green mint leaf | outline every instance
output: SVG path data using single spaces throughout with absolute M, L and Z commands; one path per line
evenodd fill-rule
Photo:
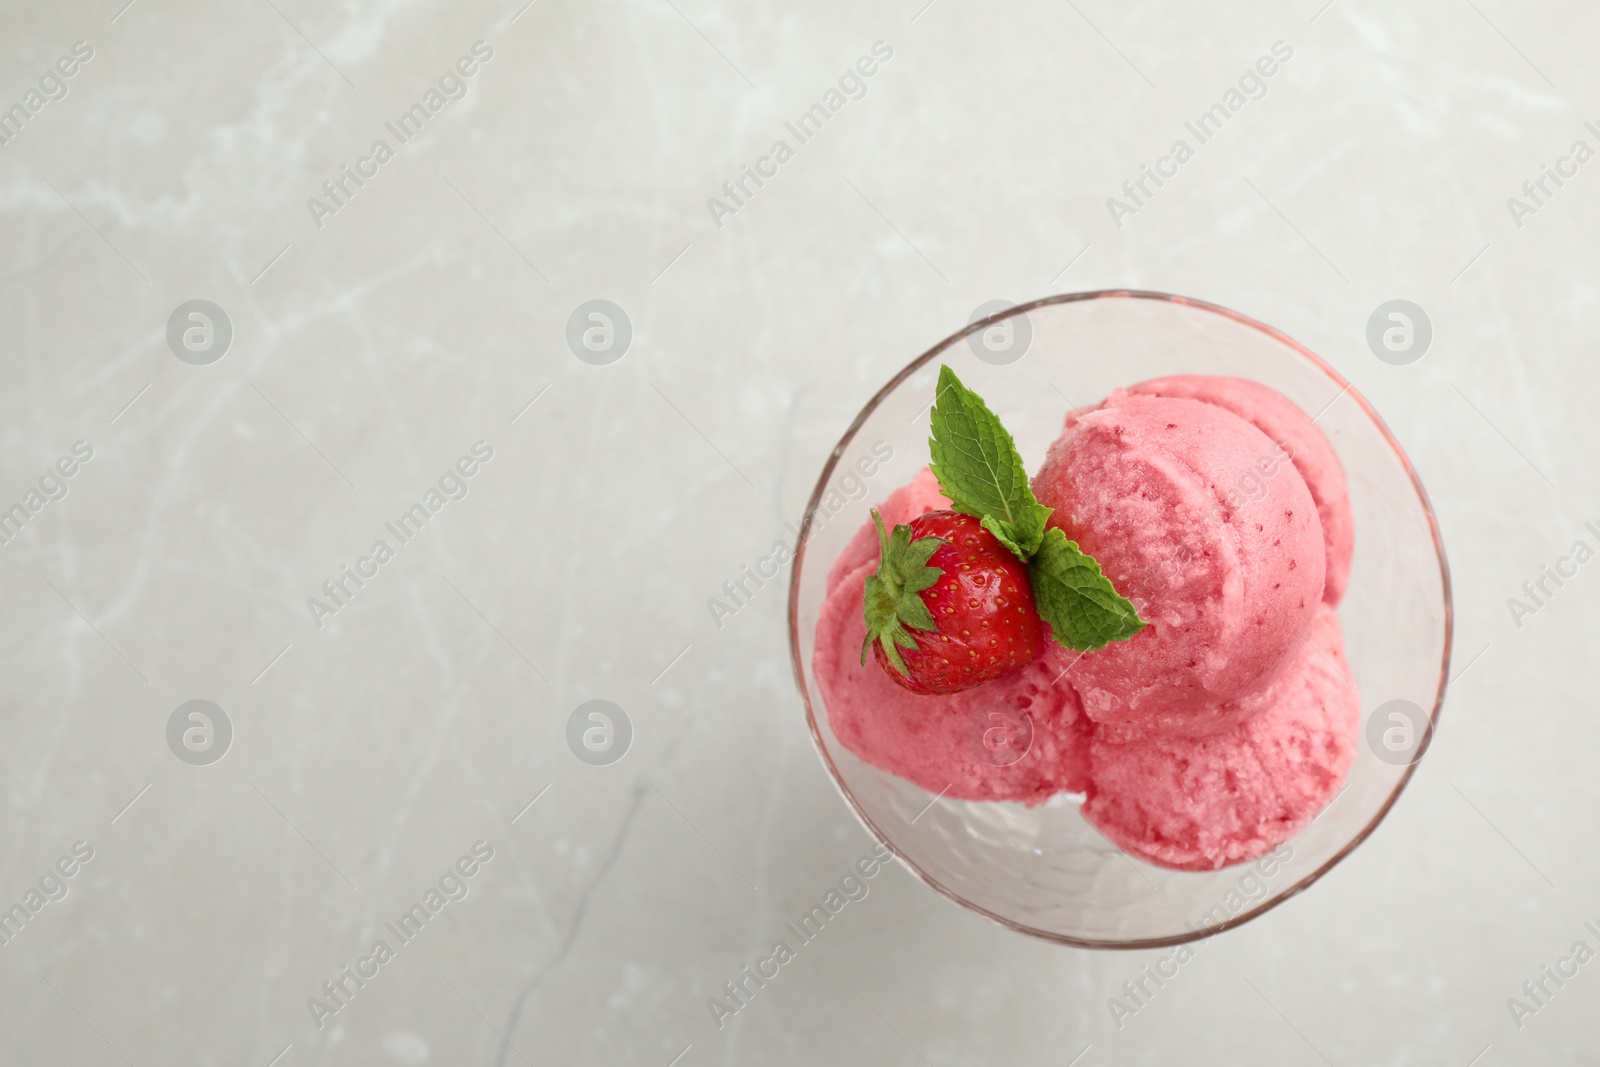
M 1039 549 L 1050 510 L 1039 504 L 1030 487 L 1026 470 L 1010 434 L 980 397 L 963 385 L 949 365 L 941 367 L 931 419 L 931 469 L 955 510 L 975 517 L 1024 562 Z
M 980 525 L 991 533 L 1008 549 L 1024 561 L 1028 560 L 1031 554 L 1027 551 L 1013 539 L 1013 531 L 1007 525 L 991 516 L 986 515 L 980 518 Z
M 1039 550 L 1029 563 L 1029 574 L 1038 613 L 1050 626 L 1054 637 L 1062 645 L 1083 652 L 1098 650 L 1111 642 L 1130 639 L 1148 624 L 1138 617 L 1135 607 L 1117 592 L 1096 561 L 1085 553 L 1058 528 L 1052 527 L 1044 534 Z
M 901 674 L 909 678 L 909 672 L 899 652 L 899 647 L 912 648 L 917 644 L 908 628 L 926 631 L 936 631 L 936 622 L 919 593 L 936 583 L 943 573 L 940 568 L 929 566 L 927 562 L 944 541 L 932 536 L 913 539 L 910 525 L 897 525 L 891 534 L 886 532 L 881 516 L 875 508 L 870 513 L 876 526 L 880 545 L 880 562 L 877 571 L 866 579 L 864 591 L 864 609 L 867 632 L 860 661 L 864 664 L 873 642 L 881 643 L 887 661 Z

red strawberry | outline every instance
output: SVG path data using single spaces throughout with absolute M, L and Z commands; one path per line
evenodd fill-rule
M 865 594 L 867 637 L 861 656 L 864 664 L 869 645 L 879 665 L 900 685 L 918 694 L 948 694 L 971 688 L 1031 662 L 1041 651 L 1041 627 L 1026 566 L 974 517 L 950 510 L 926 513 L 886 535 L 882 519 L 874 509 L 881 553 L 878 571 L 866 579 Z

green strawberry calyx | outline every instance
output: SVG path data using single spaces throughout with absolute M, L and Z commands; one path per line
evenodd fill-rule
M 935 631 L 936 623 L 920 593 L 934 585 L 944 573 L 941 569 L 927 564 L 933 553 L 945 542 L 942 538 L 929 536 L 913 539 L 910 525 L 897 525 L 889 534 L 877 509 L 871 509 L 879 540 L 880 560 L 877 571 L 866 578 L 864 593 L 867 634 L 862 649 L 862 665 L 873 643 L 879 643 L 888 662 L 903 676 L 911 677 L 898 648 L 917 648 L 910 630 Z

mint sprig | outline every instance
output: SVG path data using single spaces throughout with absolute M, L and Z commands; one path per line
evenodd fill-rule
M 1059 529 L 1045 526 L 1052 510 L 1040 504 L 1032 491 L 1024 464 L 1011 435 L 979 396 L 963 385 L 949 365 L 941 367 L 931 419 L 931 468 L 954 510 L 974 516 L 1027 566 L 1037 610 L 1061 645 L 1086 653 L 1132 637 L 1146 626 L 1131 602 L 1118 593 L 1097 562 Z M 912 647 L 910 634 L 884 625 L 886 655 L 905 673 L 893 643 Z M 872 643 L 873 578 L 867 579 L 868 644 Z M 893 547 L 874 511 L 886 560 Z M 909 549 L 933 538 L 911 542 L 909 527 L 896 527 Z M 895 619 L 914 617 L 916 609 L 896 607 Z M 891 593 L 882 585 L 877 594 L 887 606 Z M 908 596 L 926 613 L 919 595 Z M 925 565 L 931 549 L 917 561 Z
M 873 642 L 879 642 L 889 663 L 903 676 L 911 677 L 898 648 L 915 648 L 916 643 L 907 627 L 925 631 L 937 630 L 935 620 L 919 593 L 936 583 L 943 573 L 942 569 L 927 565 L 931 556 L 944 542 L 942 538 L 930 536 L 912 539 L 909 525 L 897 525 L 891 535 L 886 534 L 882 519 L 875 508 L 871 514 L 877 530 L 880 546 L 880 563 L 877 571 L 866 579 L 864 592 L 867 633 L 860 658 L 863 665 Z
M 948 365 L 941 368 L 931 420 L 931 469 L 955 510 L 976 518 L 1024 563 L 1038 550 L 1051 509 L 1039 505 L 1030 488 L 1026 470 L 1012 438 L 981 398 L 962 384 Z
M 1057 527 L 1047 529 L 1039 550 L 1027 564 L 1038 612 L 1050 626 L 1053 634 L 1059 643 L 1081 652 L 1097 650 L 1112 642 L 1131 638 L 1146 626 L 1130 602 L 1118 594 L 1095 560 L 1084 552 Z

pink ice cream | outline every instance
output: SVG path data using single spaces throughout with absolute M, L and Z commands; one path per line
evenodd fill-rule
M 1266 481 L 1257 476 L 1257 460 L 1275 453 L 1277 446 L 1249 422 L 1219 407 L 1195 400 L 1137 396 L 1118 390 L 1099 408 L 1072 418 L 1032 482 L 1038 501 L 1055 510 L 1049 520 L 1098 561 L 1104 573 L 1150 625 L 1134 637 L 1084 656 L 1054 645 L 1048 656 L 1071 669 L 1071 680 L 1090 719 L 1136 730 L 1173 728 L 1201 734 L 1228 724 L 1216 709 L 1271 681 L 1303 642 L 1323 593 L 1325 552 L 1320 521 L 1304 481 L 1292 467 Z M 1252 498 L 1241 502 L 1235 490 L 1248 485 Z
M 859 529 L 829 571 L 811 664 L 833 734 L 855 755 L 930 792 L 958 799 L 1042 803 L 1058 792 L 1086 793 L 1083 814 L 1113 842 L 1148 863 L 1201 871 L 1252 860 L 1299 831 L 1337 793 L 1351 765 L 1359 724 L 1359 698 L 1345 658 L 1335 605 L 1349 570 L 1352 529 L 1343 472 L 1321 432 L 1289 400 L 1251 381 L 1187 376 L 1141 383 L 1070 419 L 1033 481 L 1034 492 L 1064 532 L 1091 555 L 1149 625 L 1132 639 L 1081 655 L 1046 638 L 1046 651 L 1026 667 L 961 693 L 925 697 L 896 685 L 872 659 L 863 666 L 863 583 L 878 563 L 878 540 L 870 521 Z M 889 527 L 950 505 L 926 469 L 877 508 Z
M 1151 380 L 1131 387 L 1129 393 L 1199 400 L 1221 407 L 1252 423 L 1281 448 L 1305 482 L 1321 521 L 1326 548 L 1326 575 L 1323 601 L 1336 607 L 1346 588 L 1353 551 L 1354 530 L 1345 476 L 1337 455 L 1327 439 L 1300 407 L 1276 391 L 1251 380 L 1218 376 L 1184 375 Z M 1263 478 L 1275 477 L 1281 457 L 1274 456 L 1257 465 Z
M 1245 700 L 1255 706 L 1252 715 L 1229 730 L 1199 738 L 1167 733 L 1126 743 L 1097 738 L 1091 744 L 1091 785 L 1082 813 L 1108 838 L 1129 853 L 1162 866 L 1198 870 L 1213 869 L 1259 857 L 1303 828 L 1338 791 L 1353 761 L 1360 717 L 1359 694 L 1350 676 L 1337 615 L 1322 606 L 1307 641 L 1277 681 Z
M 1080 713 L 1075 692 L 1055 678 L 1056 670 L 1043 658 L 988 683 L 953 695 L 916 695 L 893 682 L 870 656 L 863 666 L 860 654 L 866 634 L 861 588 L 866 577 L 878 565 L 875 539 L 871 557 L 842 578 L 825 600 L 818 623 L 813 668 L 833 733 L 845 747 L 867 762 L 908 780 L 930 792 L 964 800 L 1012 800 L 1034 805 L 1059 792 L 1083 792 L 1088 748 L 1079 737 Z M 880 511 L 888 523 L 887 503 Z

